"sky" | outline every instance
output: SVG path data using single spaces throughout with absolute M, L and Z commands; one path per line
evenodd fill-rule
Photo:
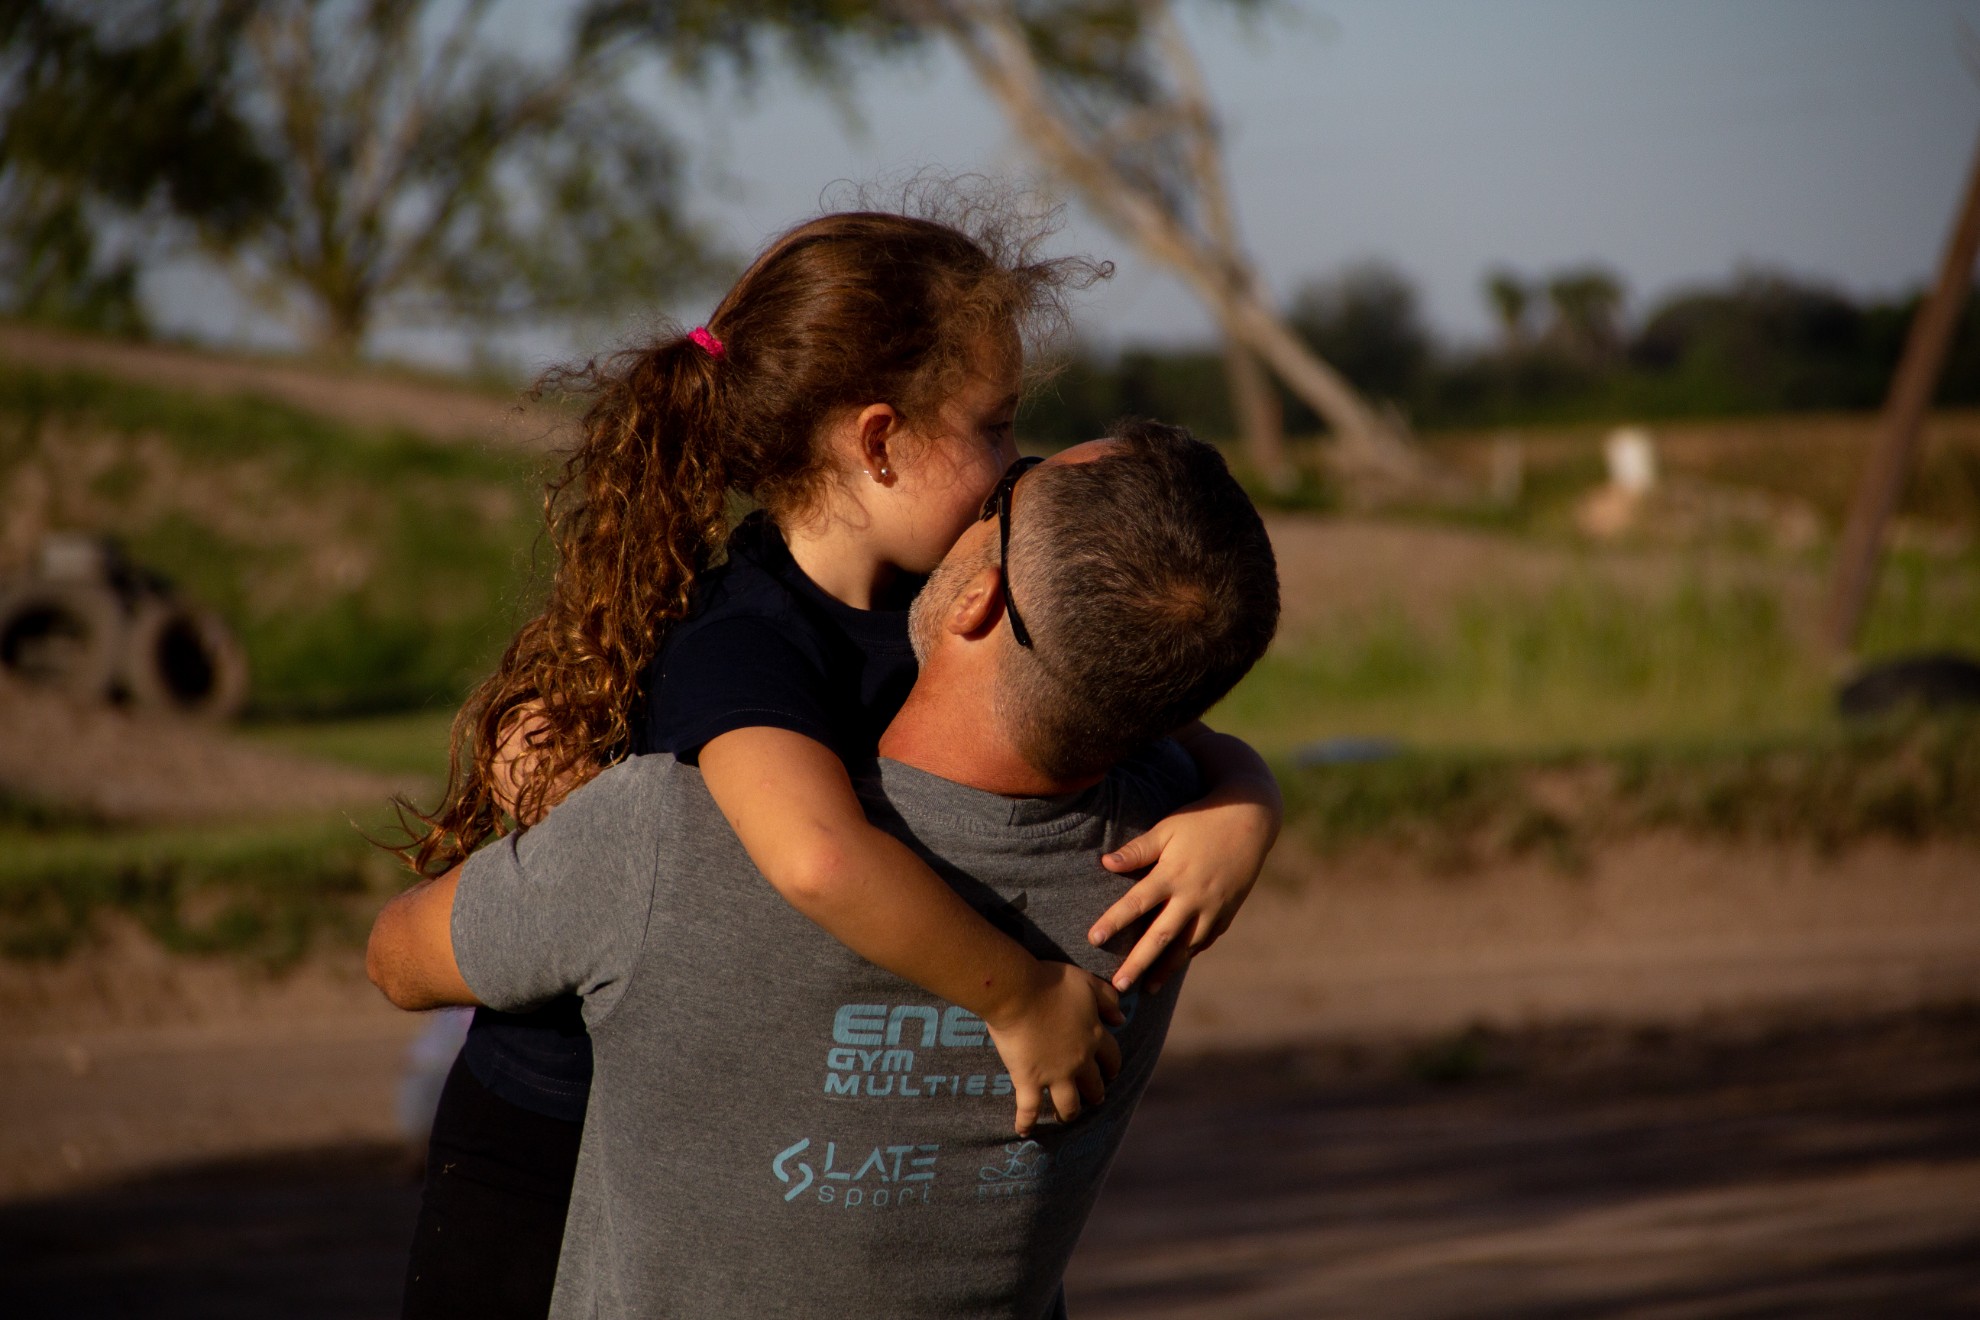
M 1206 7 L 1184 10 L 1226 128 L 1228 161 L 1241 227 L 1269 288 L 1283 300 L 1303 282 L 1372 258 L 1392 264 L 1417 284 L 1429 324 L 1451 342 L 1482 341 L 1492 328 L 1480 280 L 1496 264 L 1530 276 L 1595 261 L 1622 275 L 1634 315 L 1680 287 L 1723 280 L 1744 265 L 1785 270 L 1860 294 L 1895 294 L 1931 278 L 1980 135 L 1980 53 L 1977 0 L 1300 0 L 1251 25 Z M 775 69 L 753 87 L 695 90 L 645 75 L 639 90 L 698 157 L 697 212 L 722 240 L 741 253 L 820 208 L 838 185 L 896 177 L 923 167 L 1037 179 L 1035 167 L 957 60 L 938 53 L 920 60 L 859 66 L 837 89 L 857 125 L 821 91 Z M 1205 340 L 1212 322 L 1184 287 L 1075 208 L 1060 248 L 1115 260 L 1119 272 L 1074 305 L 1081 334 L 1104 344 Z M 277 342 L 207 274 L 181 266 L 159 282 L 176 308 L 167 328 L 214 337 Z M 512 0 L 509 38 L 526 43 L 554 31 L 559 6 Z M 380 337 L 383 352 L 445 360 L 461 351 L 450 337 L 396 332 Z M 537 336 L 525 355 L 556 355 L 556 343 Z M 692 323 L 705 307 L 663 307 Z

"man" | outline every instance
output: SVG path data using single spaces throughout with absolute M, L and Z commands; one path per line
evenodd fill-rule
M 573 991 L 583 996 L 596 1070 L 552 1311 L 554 1316 L 1044 1316 L 1060 1312 L 1059 1280 L 1161 1045 L 1178 985 L 1122 998 L 1118 1075 L 1093 1113 L 1013 1139 L 1009 1083 L 979 1019 L 863 962 L 785 904 L 753 868 L 691 768 L 657 756 L 615 766 L 566 800 L 538 827 L 477 854 L 459 885 L 437 880 L 393 901 L 373 933 L 373 978 L 403 1007 L 476 1000 L 511 1009 Z M 1106 975 L 1119 956 L 1090 948 L 1083 933 L 1125 886 L 1098 859 L 1196 795 L 1194 765 L 1164 734 L 1191 723 L 1250 667 L 1270 640 L 1278 612 L 1276 569 L 1260 520 L 1214 451 L 1174 429 L 1141 423 L 1006 480 L 997 511 L 962 538 L 916 602 L 913 622 L 921 675 L 860 785 L 870 813 L 1034 954 Z

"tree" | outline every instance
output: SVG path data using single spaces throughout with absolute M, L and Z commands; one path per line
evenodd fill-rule
M 706 271 L 710 244 L 682 218 L 679 154 L 654 118 L 617 89 L 626 54 L 606 43 L 578 42 L 554 61 L 528 61 L 493 49 L 483 36 L 491 0 L 466 0 L 443 13 L 425 0 L 261 0 L 155 0 L 116 11 L 116 30 L 151 33 L 134 45 L 60 0 L 32 0 L 47 23 L 86 37 L 57 52 L 58 88 L 47 96 L 16 98 L 8 110 L 6 137 L 37 177 L 56 180 L 92 204 L 171 217 L 171 239 L 219 260 L 260 302 L 294 316 L 314 345 L 338 355 L 355 355 L 383 311 L 415 319 L 584 318 L 643 302 Z M 114 153 L 60 155 L 51 144 L 107 117 L 198 142 L 201 125 L 224 126 L 234 172 L 210 179 L 214 195 L 188 199 L 173 180 L 141 176 L 120 187 Z M 177 52 L 176 70 L 191 70 L 194 95 L 169 78 L 132 94 L 108 69 L 152 47 Z M 203 156 L 153 149 L 137 154 L 149 162 Z
M 689 71 L 723 57 L 745 70 L 755 67 L 764 39 L 779 38 L 812 71 L 836 69 L 841 56 L 858 50 L 896 52 L 941 39 L 956 51 L 1003 111 L 1016 133 L 1051 171 L 1077 190 L 1094 214 L 1188 284 L 1215 316 L 1233 348 L 1227 357 L 1235 402 L 1254 443 L 1252 462 L 1273 482 L 1290 479 L 1259 362 L 1268 367 L 1330 424 L 1344 460 L 1399 476 L 1418 473 L 1418 458 L 1336 370 L 1311 352 L 1271 304 L 1238 235 L 1224 175 L 1221 135 L 1199 66 L 1166 0 L 592 0 L 588 27 L 594 34 L 641 34 Z
M 275 171 L 254 147 L 249 129 L 208 77 L 214 56 L 185 26 L 138 18 L 115 44 L 52 0 L 27 0 L 0 13 L 0 86 L 8 90 L 0 140 L 0 303 L 9 314 L 115 333 L 142 333 L 145 319 L 136 292 L 143 245 L 137 238 L 156 224 L 132 223 L 110 252 L 102 238 L 113 213 L 148 223 L 167 213 L 183 216 L 220 240 L 238 236 L 250 215 L 273 202 Z M 238 16 L 223 11 L 198 36 L 225 41 Z
M 1531 290 L 1527 283 L 1511 270 L 1501 267 L 1488 272 L 1483 284 L 1483 291 L 1499 323 L 1504 351 L 1509 354 L 1521 353 L 1527 346 L 1527 319 L 1531 301 Z
M 1858 481 L 1835 556 L 1822 636 L 1834 654 L 1846 655 L 1854 649 L 1876 585 L 1886 527 L 1896 509 L 1911 469 L 1926 414 L 1971 292 L 1976 256 L 1980 256 L 1980 148 L 1976 148 L 1958 211 L 1946 243 L 1936 282 L 1911 322 L 1900 361 L 1891 381 L 1872 452 Z
M 1590 361 L 1605 361 L 1614 357 L 1621 343 L 1620 311 L 1626 294 L 1621 279 L 1599 265 L 1561 271 L 1548 279 L 1545 290 L 1553 315 L 1549 333 L 1557 346 L 1569 354 Z
M 1381 262 L 1369 262 L 1351 267 L 1331 279 L 1309 282 L 1295 293 L 1289 316 L 1292 325 L 1321 357 L 1337 366 L 1365 395 L 1394 402 L 1405 401 L 1418 391 L 1434 351 L 1430 334 L 1422 322 L 1415 289 L 1401 272 Z

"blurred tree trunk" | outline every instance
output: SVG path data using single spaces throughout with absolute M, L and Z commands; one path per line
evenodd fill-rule
M 1096 214 L 1153 260 L 1177 274 L 1204 300 L 1233 346 L 1226 355 L 1233 395 L 1255 464 L 1272 485 L 1291 484 L 1281 432 L 1247 362 L 1267 366 L 1330 425 L 1344 466 L 1407 479 L 1422 475 L 1421 461 L 1396 430 L 1370 408 L 1349 383 L 1304 344 L 1260 291 L 1260 282 L 1237 238 L 1225 183 L 1220 143 L 1200 69 L 1165 0 L 1136 0 L 1132 7 L 1168 80 L 1168 88 L 1142 91 L 1107 122 L 1074 111 L 1055 91 L 1034 39 L 1053 34 L 1042 18 L 1029 27 L 1016 6 L 1003 0 L 906 0 L 904 11 L 915 21 L 946 35 L 1025 140 L 1048 167 L 1080 191 Z M 1134 168 L 1127 156 L 1162 135 L 1180 139 L 1180 170 L 1168 176 Z M 1193 201 L 1200 221 L 1191 225 L 1183 211 Z M 1165 192 L 1164 183 L 1181 188 L 1185 197 Z
M 1893 379 L 1867 466 L 1857 486 L 1836 556 L 1823 632 L 1826 644 L 1839 656 L 1853 651 L 1872 597 L 1880 565 L 1885 529 L 1903 494 L 1925 418 L 1970 289 L 1980 241 L 1980 150 L 1976 150 L 1962 204 L 1947 243 L 1935 288 L 1915 314 Z
M 1185 127 L 1186 157 L 1197 194 L 1205 232 L 1226 265 L 1238 271 L 1244 261 L 1223 158 L 1222 130 L 1211 109 L 1207 84 L 1195 55 L 1166 0 L 1151 0 L 1143 10 L 1153 21 L 1157 44 L 1174 80 L 1177 113 Z M 1266 368 L 1243 342 L 1226 333 L 1224 347 L 1225 367 L 1234 416 L 1251 466 L 1276 490 L 1289 490 L 1296 480 L 1285 447 L 1283 411 Z
M 1231 396 L 1233 415 L 1242 439 L 1247 461 L 1274 489 L 1289 490 L 1296 484 L 1296 475 L 1288 457 L 1285 442 L 1283 410 L 1269 373 L 1255 355 L 1239 341 L 1226 336 L 1223 347 L 1226 377 Z

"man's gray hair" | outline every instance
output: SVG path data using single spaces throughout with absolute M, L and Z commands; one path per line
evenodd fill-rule
M 998 712 L 1030 765 L 1069 780 L 1103 771 L 1132 750 L 1191 722 L 1224 696 L 1263 654 L 1275 632 L 1280 608 L 1276 562 L 1261 519 L 1217 450 L 1178 427 L 1128 420 L 1109 434 L 1117 447 L 1089 463 L 1044 465 L 1027 474 L 1017 486 L 1007 573 L 1014 598 L 1036 648 L 1010 647 L 998 676 Z

